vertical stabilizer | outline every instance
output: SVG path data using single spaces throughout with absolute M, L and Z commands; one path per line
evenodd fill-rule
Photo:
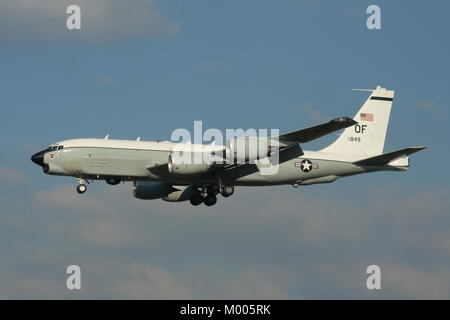
M 320 151 L 323 152 L 351 156 L 355 158 L 360 158 L 378 155 L 383 153 L 384 144 L 394 95 L 394 91 L 377 86 L 376 90 L 370 90 L 372 93 L 355 116 L 354 120 L 358 122 L 356 125 L 346 128 L 336 141 Z

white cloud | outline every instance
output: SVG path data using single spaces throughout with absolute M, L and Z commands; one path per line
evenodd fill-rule
M 80 226 L 79 233 L 80 236 L 87 244 L 97 246 L 103 247 L 122 248 L 132 246 L 146 241 L 147 245 L 150 245 L 153 235 L 150 233 L 145 234 L 143 230 L 136 230 L 136 228 L 130 228 L 126 223 L 126 218 L 121 219 L 119 220 L 115 215 L 111 218 L 104 215 L 97 218 L 93 217 L 90 221 L 87 221 Z
M 139 262 L 134 262 L 129 265 L 125 265 L 121 267 L 119 272 L 120 276 L 117 282 L 111 281 L 112 286 L 111 291 L 118 297 L 124 297 L 134 299 L 192 299 L 193 295 L 191 291 L 177 280 L 175 277 L 166 270 L 160 267 L 146 264 Z
M 10 229 L 20 230 L 27 226 L 27 222 L 23 219 L 23 217 L 11 214 L 0 209 L 0 224 L 4 227 Z
M 42 0 L 38 1 L 28 0 L 3 0 L 0 5 L 0 40 L 10 40 L 33 39 L 37 41 L 61 39 L 86 39 L 97 40 L 123 38 L 142 36 L 158 37 L 165 36 L 173 36 L 177 34 L 180 24 L 166 17 L 157 7 L 157 2 L 153 0 L 148 1 L 140 0 L 131 2 L 116 0 L 79 0 L 75 2 L 81 8 L 81 30 L 69 31 L 66 27 L 66 20 L 69 15 L 66 12 L 66 8 L 75 3 L 70 0 Z
M 437 268 L 435 267 L 427 270 L 423 268 L 404 264 L 395 264 L 393 265 L 387 265 L 382 272 L 382 289 L 390 292 L 393 297 L 397 295 L 407 299 L 447 299 L 450 295 L 450 270 L 447 268 Z M 386 286 L 383 286 L 383 282 L 385 282 Z
M 28 180 L 26 176 L 20 172 L 11 169 L 4 166 L 0 165 L 0 182 L 7 183 L 19 184 L 26 183 Z
M 438 117 L 446 115 L 446 110 L 439 107 L 438 107 L 434 101 L 421 101 L 417 103 L 417 107 L 418 107 L 431 113 L 432 116 Z
M 214 66 L 212 64 L 208 63 L 203 63 L 200 68 L 200 71 L 202 72 L 209 73 L 207 72 L 212 72 L 214 70 Z
M 113 78 L 105 74 L 102 74 L 97 77 L 98 83 L 105 86 L 110 85 L 113 83 Z
M 308 104 L 303 104 L 303 110 L 307 116 L 309 120 L 316 122 L 322 122 L 326 120 L 327 120 L 327 118 L 317 110 L 313 108 Z
M 32 197 L 34 202 L 38 203 L 41 207 L 54 208 L 71 209 L 81 213 L 89 214 L 106 212 L 108 209 L 107 204 L 97 197 L 88 194 L 84 195 L 81 195 L 75 192 L 75 187 L 60 185 L 53 190 L 37 191 Z
M 241 269 L 237 274 L 232 276 L 223 283 L 224 289 L 224 293 L 228 299 L 286 299 L 290 296 L 283 291 L 282 284 L 280 284 L 280 275 L 283 279 L 283 276 L 280 269 L 271 270 L 267 270 L 258 266 L 248 266 Z
M 0 234 L 7 235 L 10 240 L 1 242 L 0 247 L 8 264 L 0 266 L 0 279 L 8 279 L 8 286 L 1 292 L 8 297 L 72 297 L 52 283 L 65 281 L 64 274 L 59 274 L 69 264 L 79 264 L 85 272 L 85 282 L 80 297 L 89 298 L 274 298 L 367 298 L 450 297 L 450 277 L 444 271 L 449 268 L 448 237 L 450 226 L 448 189 L 426 191 L 414 186 L 386 186 L 370 190 L 357 201 L 351 191 L 347 196 L 334 196 L 321 190 L 284 188 L 238 188 L 231 199 L 220 198 L 218 204 L 212 208 L 191 206 L 187 203 L 167 203 L 160 200 L 142 201 L 132 198 L 129 184 L 114 186 L 92 186 L 85 195 L 79 196 L 72 187 L 60 187 L 47 191 L 39 191 L 15 211 L 9 208 L 9 217 L 15 214 L 21 219 L 0 225 Z M 365 288 L 365 268 L 371 263 L 382 267 L 382 291 L 375 294 Z M 41 282 L 31 281 L 29 286 L 17 279 L 29 279 L 42 278 Z M 32 283 L 54 291 L 44 293 Z
M 311 122 L 316 123 L 320 122 L 329 121 L 330 119 L 321 113 L 318 109 L 314 109 L 311 105 L 306 103 L 302 104 L 296 104 L 298 103 L 294 104 L 285 104 L 283 108 L 284 110 L 289 112 L 292 113 L 300 114 L 304 117 L 305 117 Z

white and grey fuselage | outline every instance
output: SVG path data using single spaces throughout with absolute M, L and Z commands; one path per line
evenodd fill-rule
M 127 181 L 164 181 L 179 185 L 200 184 L 198 185 L 217 183 L 217 178 L 209 171 L 203 174 L 193 175 L 176 175 L 165 172 L 154 173 L 148 169 L 157 165 L 167 163 L 169 154 L 176 144 L 171 142 L 150 142 L 142 141 L 102 139 L 75 139 L 58 142 L 43 153 L 43 161 L 46 174 L 80 177 L 79 178 L 105 180 L 111 178 Z M 242 176 L 235 176 L 232 171 L 225 179 L 236 186 L 263 186 L 289 184 L 296 185 L 331 182 L 341 177 L 367 172 L 383 170 L 404 170 L 404 167 L 386 165 L 380 166 L 363 166 L 354 164 L 352 158 L 323 152 L 311 151 L 304 151 L 303 155 L 280 164 L 277 173 L 272 175 L 262 175 L 255 165 L 249 174 Z M 223 146 L 217 146 L 217 150 L 222 150 Z M 301 164 L 303 160 L 308 165 Z

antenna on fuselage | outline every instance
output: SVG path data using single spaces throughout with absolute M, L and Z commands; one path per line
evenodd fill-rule
M 382 89 L 381 86 L 378 86 L 374 89 L 352 89 L 350 90 L 358 91 L 362 91 L 371 92 Z
M 142 137 L 137 137 L 136 141 L 139 142 L 141 138 Z
M 350 90 L 357 91 L 363 91 L 372 92 L 377 89 L 357 89 L 353 88 Z
M 106 134 L 105 138 L 104 136 L 104 140 L 108 140 L 109 136 L 109 134 Z

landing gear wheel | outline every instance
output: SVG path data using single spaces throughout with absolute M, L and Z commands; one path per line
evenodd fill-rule
M 199 194 L 194 194 L 194 195 L 190 197 L 190 202 L 193 206 L 197 206 L 201 204 L 204 200 L 204 198 Z
M 234 192 L 234 187 L 230 185 L 226 185 L 222 187 L 221 193 L 223 197 L 227 197 L 231 196 Z
M 86 185 L 82 184 L 79 184 L 76 189 L 79 194 L 81 194 L 85 193 L 87 189 Z
M 211 206 L 215 204 L 216 204 L 217 200 L 217 197 L 214 195 L 208 195 L 204 198 L 204 202 L 206 206 Z
M 217 195 L 220 191 L 220 189 L 218 185 L 208 185 L 206 189 L 206 193 L 209 195 Z

